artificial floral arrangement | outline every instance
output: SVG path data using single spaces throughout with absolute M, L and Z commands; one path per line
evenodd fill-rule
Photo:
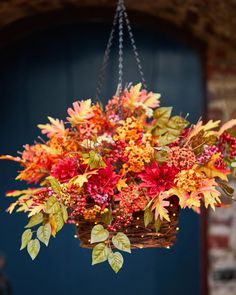
M 174 243 L 176 235 L 179 209 L 191 208 L 198 213 L 202 204 L 213 209 L 221 204 L 221 189 L 232 197 L 233 189 L 226 184 L 228 175 L 235 173 L 236 139 L 232 127 L 236 124 L 236 120 L 232 120 L 216 130 L 221 121 L 205 123 L 198 121 L 196 125 L 190 125 L 185 118 L 178 116 L 171 116 L 172 107 L 159 107 L 160 94 L 145 91 L 138 85 L 126 88 L 121 95 L 115 95 L 108 103 L 104 111 L 99 103 L 94 104 L 89 100 L 73 102 L 73 108 L 68 109 L 67 125 L 61 120 L 48 117 L 50 123 L 38 126 L 43 134 L 47 136 L 47 140 L 24 146 L 24 150 L 18 157 L 4 156 L 0 158 L 19 162 L 23 168 L 15 179 L 25 181 L 33 186 L 24 190 L 9 191 L 6 196 L 18 199 L 7 209 L 9 213 L 15 211 L 27 213 L 29 220 L 22 235 L 21 249 L 27 248 L 29 254 L 33 260 L 38 255 L 42 241 L 47 247 L 51 236 L 55 237 L 65 224 L 75 224 L 82 247 L 92 248 L 92 265 L 107 261 L 115 272 L 119 271 L 123 263 L 123 256 L 116 249 L 130 253 L 132 248 L 164 247 L 168 248 Z

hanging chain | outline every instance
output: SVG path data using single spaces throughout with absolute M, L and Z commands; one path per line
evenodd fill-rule
M 124 31 L 123 33 L 124 27 L 124 21 L 125 19 L 125 24 L 127 28 L 132 48 L 135 58 L 138 69 L 142 82 L 143 87 L 147 90 L 147 87 L 141 63 L 136 44 L 135 43 L 133 32 L 131 27 L 126 8 L 124 4 L 124 0 L 118 0 L 117 6 L 112 26 L 110 34 L 104 56 L 101 68 L 99 74 L 96 91 L 96 101 L 100 101 L 99 96 L 100 98 L 101 91 L 104 81 L 107 67 L 110 56 L 111 49 L 112 43 L 114 37 L 114 33 L 116 29 L 117 21 L 118 23 L 119 37 L 119 53 L 118 76 L 118 91 L 119 97 L 123 89 L 123 71 L 124 65 L 123 67 L 124 60 L 123 55 L 123 51 Z
M 140 76 L 141 76 L 142 84 L 145 89 L 147 89 L 147 86 L 144 74 L 142 67 L 141 62 L 137 48 L 134 38 L 134 37 L 130 22 L 126 8 L 123 1 L 122 5 L 123 7 L 123 11 L 124 17 L 128 32 L 132 47 L 136 62 Z
M 119 57 L 118 74 L 118 87 L 119 95 L 120 95 L 123 89 L 123 63 L 124 59 L 123 58 L 123 25 L 123 16 L 124 11 L 123 9 L 124 5 L 123 4 L 123 0 L 119 0 L 118 4 L 119 10 Z
M 103 60 L 102 65 L 100 69 L 98 81 L 97 83 L 96 94 L 95 99 L 96 97 L 96 101 L 100 102 L 100 99 L 99 99 L 104 81 L 107 67 L 110 56 L 111 49 L 112 45 L 112 41 L 114 37 L 114 34 L 116 27 L 119 14 L 119 6 L 117 6 L 113 22 L 109 37 Z

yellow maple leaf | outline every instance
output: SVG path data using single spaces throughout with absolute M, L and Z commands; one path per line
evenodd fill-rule
M 116 186 L 119 192 L 120 190 L 121 192 L 122 188 L 128 187 L 127 183 L 126 182 L 127 178 L 122 178 L 124 179 L 120 178 L 117 184 L 116 185 Z
M 139 83 L 135 85 L 136 86 L 131 87 L 129 93 L 130 91 L 130 103 L 133 104 L 134 104 L 136 100 L 140 93 L 142 85 L 143 84 Z
M 181 208 L 186 208 L 186 200 L 188 199 L 189 195 L 187 192 L 180 188 L 175 187 L 177 188 L 172 188 L 168 191 L 165 193 L 168 193 L 169 196 L 177 196 L 179 199 L 179 204 Z
M 215 206 L 219 203 L 221 203 L 221 201 L 219 197 L 220 197 L 220 192 L 217 191 L 217 190 L 214 190 L 210 191 L 206 191 L 204 194 L 204 200 L 205 206 L 207 209 L 209 205 L 215 212 Z
M 83 174 L 79 175 L 76 176 L 72 178 L 69 182 L 71 184 L 77 185 L 81 188 L 83 187 L 84 183 L 88 182 L 89 177 L 90 177 L 95 174 L 97 174 L 97 170 L 92 170 L 94 171 L 87 172 Z
M 194 209 L 199 208 L 200 208 L 201 204 L 200 200 L 201 198 L 200 196 L 196 195 L 195 196 L 192 192 L 189 197 L 190 198 L 187 198 L 185 205 L 186 203 L 186 207 Z
M 219 169 L 215 167 L 215 163 L 219 158 L 220 154 L 218 152 L 217 154 L 213 154 L 210 160 L 206 165 L 202 166 L 195 166 L 195 170 L 199 172 L 204 172 L 207 177 L 212 178 L 218 177 L 225 181 L 228 181 L 227 174 L 230 174 L 230 171 L 226 169 Z
M 221 121 L 219 120 L 215 121 L 211 120 L 209 120 L 206 124 L 202 126 L 204 131 L 208 131 L 214 129 L 218 127 Z
M 202 187 L 199 188 L 195 191 L 191 193 L 191 197 L 193 200 L 196 199 L 203 199 L 206 209 L 209 205 L 214 211 L 216 205 L 221 203 L 220 196 L 221 195 L 219 191 L 216 188 L 217 183 L 216 182 L 214 179 L 207 179 L 202 183 Z M 194 206 L 194 201 L 193 204 Z
M 157 220 L 159 216 L 160 218 L 160 220 L 166 219 L 169 223 L 170 221 L 170 217 L 169 219 L 168 210 L 164 207 L 168 207 L 170 204 L 170 202 L 166 200 L 170 196 L 165 192 L 161 192 L 156 198 L 152 206 L 152 210 L 155 210 L 155 220 Z

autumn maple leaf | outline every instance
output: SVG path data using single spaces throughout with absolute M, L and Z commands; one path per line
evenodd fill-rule
M 80 188 L 82 188 L 84 184 L 84 183 L 88 182 L 89 177 L 90 177 L 95 174 L 97 174 L 97 170 L 92 170 L 94 171 L 90 171 L 80 175 L 78 175 L 72 178 L 69 182 L 71 184 L 75 185 L 79 185 Z
M 59 137 L 63 137 L 66 131 L 63 120 L 55 119 L 51 117 L 48 117 L 49 122 L 50 120 L 50 125 L 49 123 L 45 124 L 39 124 L 38 127 L 39 128 L 41 129 L 42 134 L 48 134 L 46 135 L 50 138 L 55 135 L 56 135 Z
M 144 109 L 148 117 L 152 116 L 153 112 L 152 109 L 158 107 L 160 103 L 159 100 L 161 96 L 159 93 L 155 93 L 149 92 L 149 93 L 145 90 L 141 90 L 142 85 L 140 83 L 130 88 L 130 91 L 126 94 L 128 99 L 127 102 L 127 103 L 131 108 L 134 107 L 140 107 Z
M 67 117 L 67 119 L 71 124 L 72 126 L 76 126 L 78 125 L 85 120 L 87 120 L 93 117 L 94 115 L 92 109 L 91 103 L 91 99 L 89 99 L 87 100 L 78 102 L 74 102 L 73 104 L 73 108 L 69 108 L 67 112 L 68 112 L 69 117 Z
M 214 211 L 216 206 L 221 203 L 220 196 L 221 195 L 219 191 L 216 188 L 217 184 L 215 180 L 208 178 L 210 179 L 205 179 L 202 183 L 201 187 L 199 187 L 196 191 L 192 192 L 190 196 L 192 200 L 203 199 L 206 208 L 208 208 L 210 206 Z M 196 204 L 195 202 L 187 204 L 189 205 L 188 207 L 192 206 L 196 206 Z M 200 207 L 200 204 L 196 203 L 198 204 L 198 207 Z
M 155 210 L 155 219 L 157 220 L 159 216 L 161 220 L 166 219 L 169 223 L 170 221 L 170 217 L 169 219 L 168 210 L 164 207 L 168 207 L 170 204 L 170 202 L 165 199 L 169 198 L 169 194 L 165 192 L 161 192 L 155 199 L 153 204 L 152 206 L 152 210 Z
M 230 174 L 230 170 L 227 169 L 223 167 L 221 168 L 216 167 L 216 165 L 215 165 L 218 159 L 219 159 L 220 153 L 216 153 L 218 154 L 213 154 L 210 160 L 206 165 L 202 166 L 196 167 L 196 171 L 200 172 L 204 172 L 207 177 L 211 178 L 218 177 L 225 181 L 228 181 L 227 174 Z
M 182 208 L 186 208 L 186 202 L 189 197 L 189 196 L 188 192 L 187 192 L 180 188 L 174 187 L 172 188 L 166 192 L 169 196 L 177 196 L 179 200 L 179 206 Z
M 221 135 L 227 130 L 230 129 L 236 125 L 236 119 L 233 119 L 227 122 L 228 123 L 223 124 L 218 132 L 215 133 L 220 136 Z
M 208 121 L 204 126 L 203 123 L 201 120 L 199 120 L 196 125 L 192 126 L 192 127 L 187 137 L 187 140 L 185 144 L 187 145 L 193 137 L 195 137 L 199 132 L 204 131 L 204 134 L 208 135 L 213 134 L 215 133 L 212 131 L 211 130 L 219 126 L 220 122 L 218 119 L 218 121 L 214 121 L 212 120 Z

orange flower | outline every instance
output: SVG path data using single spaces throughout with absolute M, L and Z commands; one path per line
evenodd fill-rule
M 130 141 L 137 141 L 141 139 L 142 139 L 143 130 L 143 126 L 141 122 L 136 118 L 132 117 L 130 117 L 125 120 L 126 121 L 120 121 L 120 126 L 116 129 L 116 133 L 113 138 L 114 138 L 115 141 L 119 140 Z
M 205 173 L 196 172 L 195 170 L 191 169 L 187 170 L 183 170 L 181 171 L 177 174 L 174 182 L 175 182 L 177 187 L 183 189 L 184 191 L 191 192 L 197 190 L 197 188 L 201 186 L 203 182 L 204 182 L 208 179 L 207 178 L 204 174 Z
M 128 163 L 123 164 L 123 169 L 127 171 L 137 172 L 141 172 L 144 168 L 145 164 L 150 163 L 153 156 L 154 149 L 151 146 L 149 142 L 148 142 L 144 144 L 136 145 L 134 141 L 130 141 L 128 146 L 125 149 L 124 154 L 128 159 Z
M 177 146 L 175 146 L 171 148 L 168 154 L 168 160 L 167 158 L 168 165 L 183 169 L 190 169 L 196 162 L 196 157 L 191 148 L 190 147 L 186 148 L 181 147 Z
M 132 184 L 127 187 L 123 189 L 122 190 L 118 198 L 120 201 L 119 206 L 120 204 L 120 209 L 124 211 L 127 214 L 143 210 L 146 207 L 147 203 L 148 202 L 146 197 L 140 189 L 136 186 Z

